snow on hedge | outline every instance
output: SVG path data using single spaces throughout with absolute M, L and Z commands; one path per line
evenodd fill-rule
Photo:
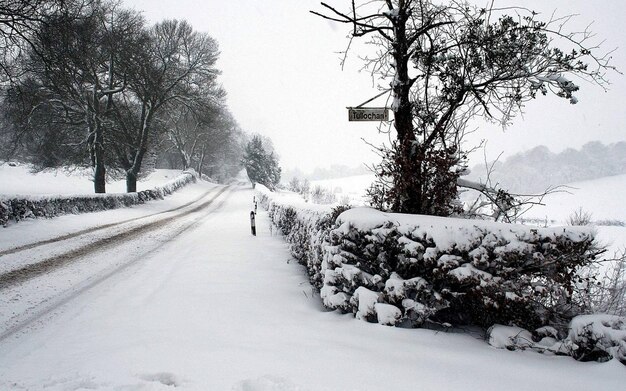
M 534 333 L 518 327 L 495 325 L 490 328 L 487 333 L 488 344 L 497 348 L 505 348 L 509 350 L 519 350 L 532 349 L 539 352 L 561 355 L 570 355 L 580 361 L 598 361 L 605 362 L 615 358 L 626 365 L 626 317 L 604 314 L 594 314 L 590 315 L 580 315 L 573 318 L 569 324 L 566 338 L 560 338 L 557 330 L 550 327 L 545 327 L 535 330 Z
M 188 184 L 197 181 L 194 171 L 185 172 L 161 186 L 133 193 L 96 194 L 84 195 L 36 195 L 0 196 L 0 225 L 6 226 L 11 221 L 17 222 L 27 218 L 52 217 L 64 214 L 74 214 L 98 211 L 130 206 L 144 203 L 151 200 L 162 199 Z
M 547 338 L 544 343 L 561 341 L 576 324 L 569 322 L 586 309 L 580 295 L 588 282 L 580 280 L 577 272 L 594 261 L 597 254 L 593 231 L 585 227 L 560 227 L 540 228 L 484 221 L 426 216 L 385 213 L 369 208 L 332 207 L 309 204 L 293 193 L 271 192 L 261 186 L 257 193 L 272 222 L 290 244 L 291 254 L 307 268 L 312 285 L 318 289 L 325 307 L 352 313 L 359 319 L 383 324 L 419 327 L 426 321 L 452 325 L 470 324 L 488 328 L 496 324 L 511 328 L 491 334 L 494 346 L 505 347 L 518 346 L 531 335 L 527 332 L 512 342 L 507 339 L 510 333 L 528 329 Z M 576 355 L 573 348 L 555 353 Z M 615 350 L 615 342 L 602 344 Z M 570 337 L 570 341 L 581 341 L 578 337 Z M 554 330 L 554 337 L 545 331 Z M 611 356 L 621 356 L 616 351 Z
M 520 225 L 427 216 L 384 213 L 370 208 L 354 208 L 341 213 L 329 233 L 321 267 L 325 275 L 332 276 L 322 281 L 326 288 L 322 297 L 328 307 L 345 308 L 351 305 L 339 302 L 333 295 L 342 292 L 352 296 L 357 285 L 382 294 L 381 301 L 395 306 L 404 314 L 400 320 L 418 326 L 427 320 L 460 324 L 472 324 L 488 327 L 495 323 L 510 323 L 534 328 L 548 324 L 568 321 L 568 311 L 575 311 L 572 295 L 575 271 L 594 260 L 592 231 L 584 228 L 531 228 Z M 328 301 L 333 296 L 333 304 Z

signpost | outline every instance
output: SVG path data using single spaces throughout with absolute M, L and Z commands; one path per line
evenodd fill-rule
M 254 236 L 256 236 L 256 228 L 255 219 L 255 215 L 254 211 L 251 211 L 250 214 L 251 230 L 251 234 Z
M 348 111 L 349 121 L 389 121 L 389 111 L 387 107 L 361 107 L 386 93 L 390 91 L 389 89 L 383 91 L 379 94 L 365 102 L 355 107 L 347 107 Z
M 366 107 L 368 108 L 360 107 L 348 107 L 349 121 L 389 121 L 389 113 L 387 107 Z

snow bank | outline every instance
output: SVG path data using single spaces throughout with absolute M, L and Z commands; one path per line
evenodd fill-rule
M 135 193 L 116 193 L 66 196 L 68 195 L 0 196 L 0 224 L 5 226 L 11 221 L 18 222 L 26 218 L 52 217 L 64 214 L 75 214 L 126 207 L 152 200 L 161 199 L 190 183 L 195 182 L 196 178 L 193 172 L 184 172 L 180 176 L 152 189 L 140 191 Z

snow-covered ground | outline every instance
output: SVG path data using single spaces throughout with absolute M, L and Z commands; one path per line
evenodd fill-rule
M 580 208 L 591 213 L 593 221 L 610 220 L 619 220 L 626 223 L 626 174 L 600 178 L 592 180 L 572 183 L 567 184 L 565 191 L 550 194 L 543 201 L 546 206 L 537 206 L 530 210 L 525 217 L 547 218 L 563 223 L 569 216 Z
M 349 200 L 351 205 L 367 205 L 366 193 L 366 189 L 369 188 L 375 179 L 374 174 L 367 174 L 342 178 L 338 178 L 322 180 L 311 181 L 311 187 L 319 186 L 328 190 L 336 195 L 338 202 L 345 198 Z
M 91 170 L 87 169 L 57 170 L 48 170 L 32 174 L 30 165 L 24 164 L 10 165 L 6 163 L 0 163 L 0 195 L 40 194 L 90 194 L 94 192 L 93 183 L 91 179 Z M 157 169 L 136 184 L 139 191 L 155 187 L 175 178 L 180 174 L 182 170 L 173 170 Z M 122 193 L 126 191 L 126 184 L 124 178 L 107 183 L 107 193 Z
M 549 225 L 565 225 L 569 216 L 579 209 L 591 213 L 593 221 L 605 221 L 614 220 L 626 223 L 626 175 L 618 175 L 586 181 L 567 184 L 561 191 L 548 195 L 543 201 L 544 205 L 535 206 L 522 217 L 534 219 L 538 221 L 547 221 Z M 361 175 L 351 177 L 326 180 L 312 181 L 312 185 L 319 185 L 337 194 L 337 199 L 340 200 L 344 197 L 348 197 L 353 205 L 362 205 L 366 204 L 365 194 L 366 190 L 374 180 L 374 175 Z M 626 248 L 626 227 L 612 226 L 598 226 L 598 237 L 602 243 L 609 244 L 609 251 L 611 255 L 616 251 Z
M 519 351 L 511 352 L 490 347 L 479 336 L 468 333 L 446 333 L 429 330 L 392 328 L 355 320 L 353 316 L 324 311 L 302 267 L 291 260 L 285 241 L 269 229 L 267 213 L 259 209 L 256 238 L 250 234 L 249 217 L 254 193 L 249 185 L 225 187 L 200 182 L 186 187 L 166 199 L 130 208 L 44 220 L 30 220 L 0 230 L 0 262 L 24 260 L 5 250 L 133 218 L 138 220 L 127 222 L 48 246 L 59 254 L 96 243 L 86 257 L 68 262 L 51 271 L 0 289 L 0 390 L 166 390 L 174 388 L 189 390 L 521 390 L 543 389 L 560 390 L 621 389 L 626 382 L 625 367 L 616 360 L 606 363 L 582 363 L 569 358 Z M 47 253 L 35 248 L 22 250 L 23 256 L 45 257 Z M 125 232 L 136 232 L 111 245 L 106 238 Z
M 560 224 L 564 223 L 569 216 L 580 208 L 591 213 L 594 221 L 605 220 L 620 220 L 626 222 L 626 175 L 621 175 L 605 177 L 587 181 L 566 184 L 561 191 L 548 195 L 542 202 L 546 204 L 533 207 L 524 217 L 553 220 Z M 350 177 L 311 181 L 312 186 L 318 185 L 336 194 L 339 200 L 343 196 L 349 196 L 354 204 L 361 205 L 365 202 L 365 192 L 375 179 L 373 175 L 361 175 Z

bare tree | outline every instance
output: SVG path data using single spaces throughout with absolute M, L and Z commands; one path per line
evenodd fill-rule
M 156 123 L 164 119 L 160 114 L 166 108 L 174 104 L 192 105 L 209 90 L 216 86 L 216 78 L 220 72 L 214 67 L 219 55 L 217 42 L 206 34 L 193 31 L 192 27 L 185 21 L 169 20 L 157 24 L 149 30 L 149 40 L 144 50 L 137 52 L 132 60 L 133 72 L 129 75 L 128 82 L 130 95 L 125 97 L 127 108 L 135 108 L 127 110 L 125 114 L 118 113 L 117 118 L 132 118 L 122 125 L 130 136 L 124 152 L 117 155 L 126 171 L 127 192 L 136 192 L 136 182 L 145 156 L 150 147 L 150 141 L 158 139 L 163 133 L 163 127 L 157 127 Z M 115 109 L 121 111 L 119 104 Z M 216 94 L 211 97 L 218 99 Z
M 183 164 L 183 170 L 192 167 L 201 168 L 202 164 L 199 160 L 205 160 L 207 146 L 213 143 L 219 144 L 225 134 L 229 131 L 227 122 L 230 117 L 224 102 L 225 92 L 220 88 L 211 88 L 204 94 L 194 101 L 176 102 L 170 106 L 165 124 L 168 144 L 177 151 Z
M 83 10 L 79 19 L 62 13 L 48 17 L 31 43 L 33 48 L 28 60 L 24 64 L 28 81 L 37 85 L 36 91 L 39 98 L 29 110 L 29 119 L 43 110 L 63 119 L 68 128 L 83 127 L 86 131 L 85 137 L 78 143 L 85 146 L 89 154 L 89 161 L 94 170 L 94 187 L 96 193 L 104 193 L 106 185 L 106 168 L 105 147 L 106 129 L 110 124 L 108 119 L 114 96 L 125 90 L 128 59 L 129 54 L 140 45 L 142 39 L 143 19 L 135 12 L 122 9 L 115 4 L 94 2 Z
M 311 11 L 326 19 L 350 25 L 352 38 L 368 36 L 377 49 L 375 56 L 366 58 L 366 65 L 373 74 L 388 80 L 393 98 L 394 126 L 397 136 L 390 148 L 382 148 L 383 162 L 378 170 L 379 183 L 373 192 L 380 204 L 398 212 L 448 215 L 454 211 L 453 203 L 457 196 L 457 180 L 463 172 L 462 164 L 466 157 L 460 145 L 468 122 L 475 115 L 506 124 L 520 112 L 524 103 L 540 94 L 552 93 L 573 103 L 578 102 L 573 94 L 580 88 L 570 80 L 570 76 L 581 76 L 601 85 L 605 84 L 605 71 L 613 69 L 608 62 L 608 55 L 599 57 L 594 54 L 597 49 L 590 41 L 592 34 L 588 31 L 569 33 L 563 28 L 569 18 L 552 18 L 545 22 L 539 21 L 536 13 L 524 8 L 478 8 L 460 0 L 451 0 L 442 4 L 427 0 L 387 0 L 361 1 L 351 0 L 349 10 L 342 11 L 322 2 L 325 13 Z
M 0 81 L 11 81 L 20 76 L 22 70 L 16 60 L 27 50 L 33 50 L 35 46 L 33 42 L 39 30 L 51 15 L 56 15 L 63 13 L 69 16 L 78 17 L 82 10 L 90 1 L 68 0 L 3 0 L 0 4 Z

